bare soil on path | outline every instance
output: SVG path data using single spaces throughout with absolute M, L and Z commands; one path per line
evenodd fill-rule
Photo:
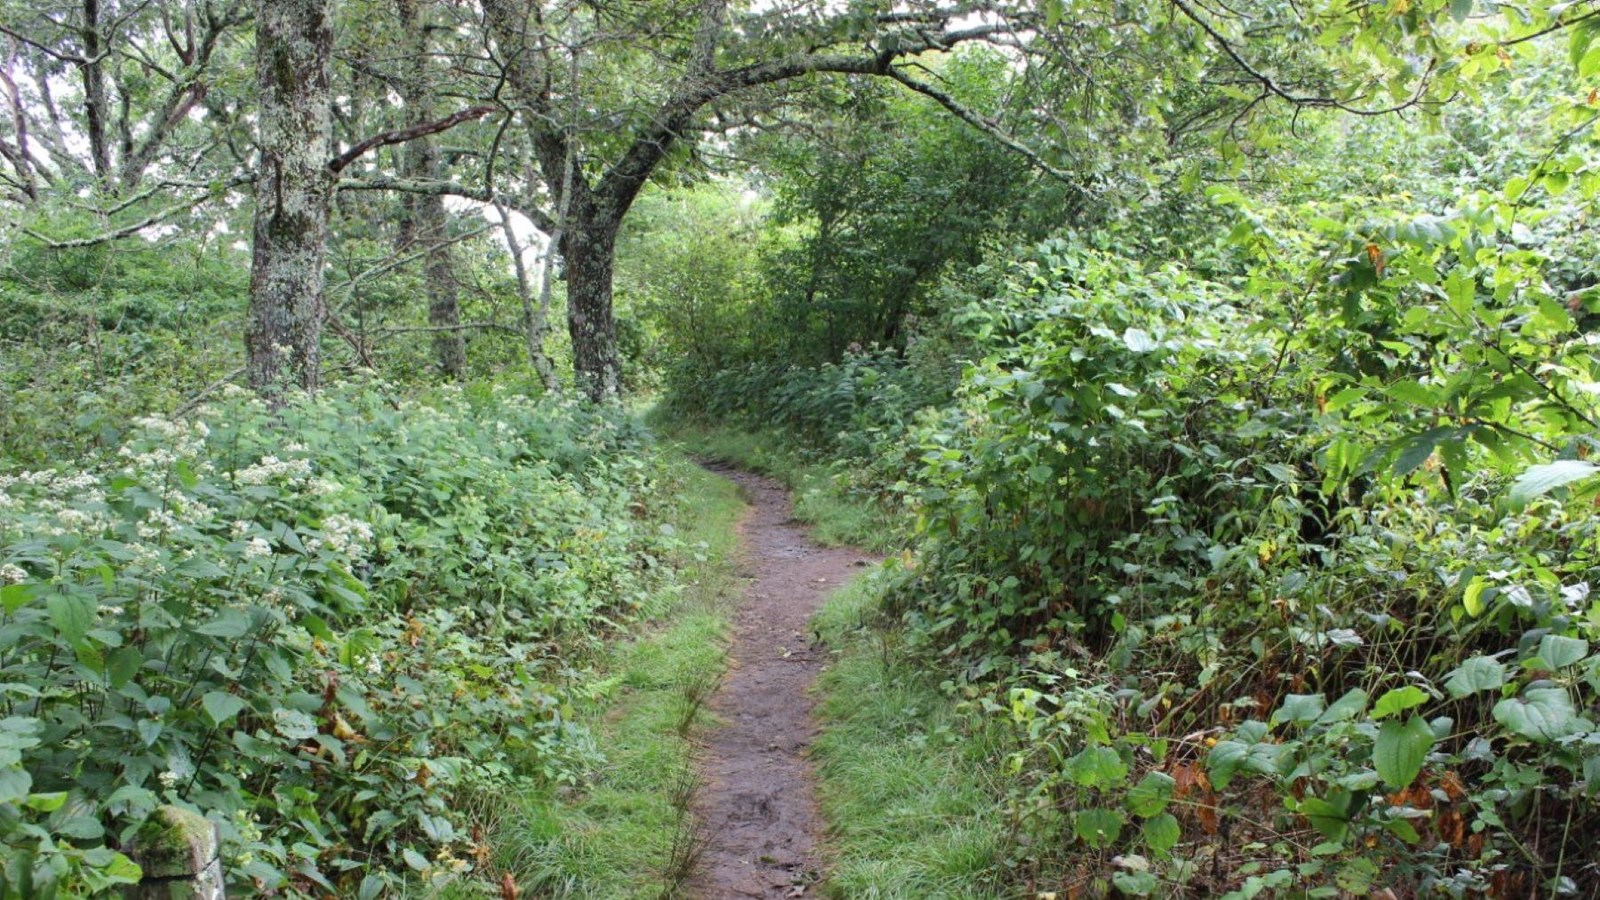
M 816 731 L 810 688 L 826 660 L 826 649 L 817 646 L 808 622 L 826 597 L 874 560 L 859 550 L 821 547 L 808 538 L 805 527 L 793 520 L 788 492 L 777 481 L 745 472 L 708 466 L 743 487 L 752 507 L 739 528 L 752 578 L 735 615 L 728 674 L 708 705 L 722 722 L 706 736 L 700 759 L 702 782 L 695 808 L 705 839 L 695 876 L 689 882 L 690 895 L 704 899 L 801 897 L 821 876 L 822 823 L 815 795 L 815 778 L 807 753 Z

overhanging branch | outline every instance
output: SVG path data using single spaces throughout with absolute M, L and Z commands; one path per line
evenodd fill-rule
M 435 121 L 422 123 L 405 128 L 388 131 L 366 138 L 328 163 L 331 172 L 337 174 L 365 153 L 378 147 L 406 142 L 445 131 L 465 122 L 478 119 L 496 111 L 496 106 L 482 105 L 463 110 Z
M 1058 180 L 1081 193 L 1087 193 L 1078 180 L 1069 173 L 1054 167 L 1034 150 L 1004 130 L 959 102 L 956 98 L 934 86 L 913 78 L 900 68 L 892 66 L 885 74 L 890 78 L 912 91 L 931 99 L 960 120 L 984 133 L 993 140 L 1021 156 L 1043 173 Z

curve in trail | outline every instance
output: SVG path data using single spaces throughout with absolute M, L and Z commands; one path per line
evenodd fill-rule
M 690 887 L 692 895 L 706 899 L 801 897 L 820 875 L 822 820 L 816 803 L 814 774 L 806 754 L 815 734 L 810 687 L 823 665 L 827 652 L 813 645 L 809 621 L 825 598 L 871 560 L 859 550 L 821 547 L 809 539 L 803 526 L 793 521 L 788 491 L 771 479 L 736 470 L 708 466 L 744 487 L 751 506 L 739 530 L 753 577 L 735 614 L 728 675 L 709 704 L 723 722 L 707 736 L 701 758 L 702 788 L 695 803 L 705 842 Z

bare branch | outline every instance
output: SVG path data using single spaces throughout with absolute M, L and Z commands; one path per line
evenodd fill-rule
M 328 163 L 328 169 L 336 174 L 367 152 L 378 147 L 401 143 L 445 131 L 465 122 L 481 118 L 496 111 L 497 107 L 486 105 L 472 107 L 434 121 L 384 132 L 364 139 Z

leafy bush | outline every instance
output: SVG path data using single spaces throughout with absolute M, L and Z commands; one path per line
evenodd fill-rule
M 656 469 L 628 421 L 570 404 L 536 403 L 503 390 L 443 391 L 426 401 L 389 399 L 382 383 L 355 383 L 273 412 L 239 391 L 185 420 L 142 418 L 112 459 L 91 470 L 20 471 L 0 476 L 0 635 L 6 675 L 0 804 L 6 896 L 92 892 L 138 875 L 118 850 L 157 804 L 176 803 L 207 813 L 223 827 L 226 871 L 250 891 L 374 896 L 408 868 L 429 879 L 459 877 L 488 857 L 461 809 L 473 793 L 499 793 L 525 781 L 576 781 L 599 752 L 567 719 L 566 706 L 583 679 L 573 662 L 609 628 L 637 613 L 665 583 L 656 559 L 670 541 L 657 528 Z

